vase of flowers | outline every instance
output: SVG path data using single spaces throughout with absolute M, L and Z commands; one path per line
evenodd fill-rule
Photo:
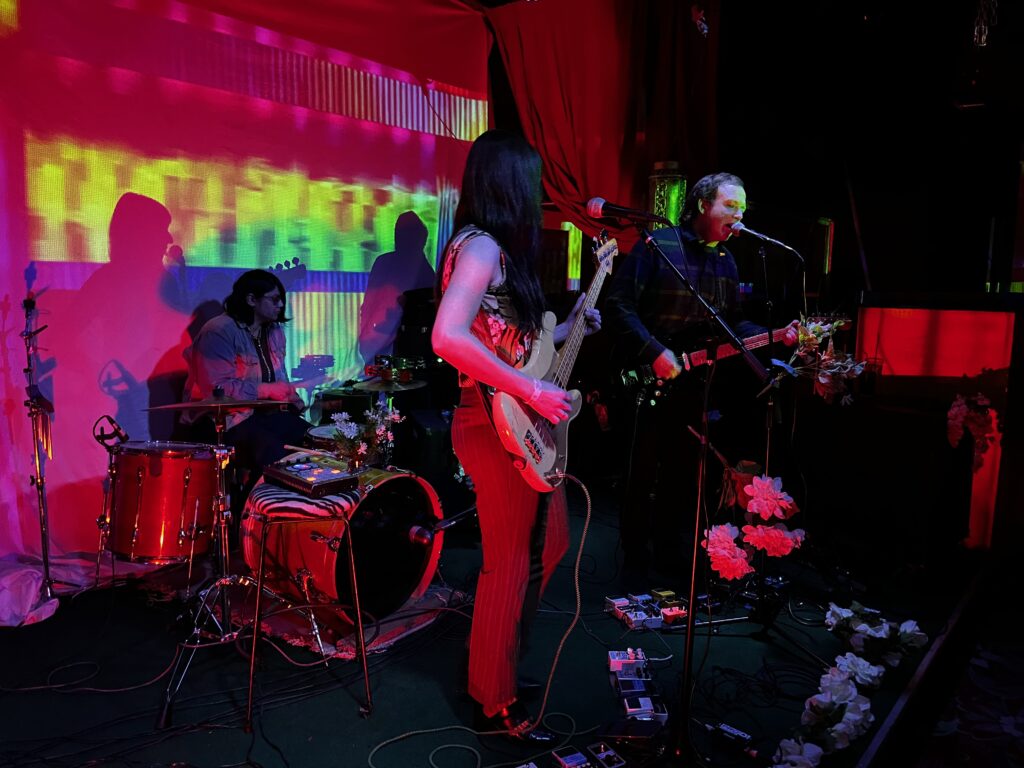
M 844 406 L 853 401 L 846 382 L 861 375 L 865 368 L 866 362 L 856 360 L 848 353 L 835 349 L 833 338 L 835 333 L 845 326 L 845 321 L 840 319 L 827 323 L 802 318 L 798 326 L 798 341 L 795 349 L 787 363 L 773 358 L 772 363 L 795 377 L 812 378 L 814 393 L 831 403 L 838 399 Z
M 335 453 L 348 462 L 349 471 L 354 473 L 370 466 L 382 466 L 389 463 L 394 445 L 394 425 L 404 421 L 404 417 L 385 400 L 381 399 L 363 413 L 364 421 L 356 421 L 346 412 L 334 414 L 332 418 L 335 428 Z
M 782 490 L 782 479 L 761 474 L 760 467 L 751 462 L 741 462 L 737 467 L 727 469 L 722 506 L 735 506 L 744 511 L 745 524 L 740 528 L 729 523 L 713 525 L 706 532 L 702 545 L 707 550 L 712 569 L 724 580 L 738 579 L 753 572 L 752 555 L 759 550 L 769 557 L 784 557 L 802 545 L 806 533 L 801 529 L 790 529 L 785 522 L 799 511 L 791 496 Z

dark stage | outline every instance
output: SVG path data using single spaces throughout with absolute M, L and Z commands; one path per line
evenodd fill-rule
M 848 509 L 891 492 L 862 479 L 864 498 L 808 502 L 799 513 L 809 534 L 803 548 L 760 569 L 768 583 L 712 581 L 712 611 L 697 614 L 693 651 L 693 695 L 687 734 L 672 736 L 673 720 L 655 737 L 621 738 L 624 709 L 609 679 L 608 651 L 643 648 L 654 687 L 673 718 L 679 714 L 685 626 L 632 630 L 604 609 L 606 597 L 624 595 L 614 473 L 588 471 L 597 438 L 584 420 L 574 429 L 580 449 L 573 469 L 585 479 L 594 504 L 579 567 L 580 619 L 560 651 L 545 709 L 546 725 L 580 750 L 604 740 L 631 765 L 768 765 L 779 741 L 797 732 L 806 699 L 817 692 L 823 666 L 848 649 L 822 624 L 830 601 L 845 608 L 853 599 L 898 623 L 913 618 L 928 638 L 867 693 L 874 722 L 862 736 L 825 758 L 831 766 L 1019 765 L 1020 739 L 1007 727 L 1020 700 L 1019 645 L 1010 635 L 1005 582 L 983 552 L 965 550 L 946 534 L 933 541 L 914 537 L 913 527 L 890 520 L 880 538 Z M 242 628 L 237 640 L 198 649 L 158 729 L 177 644 L 190 642 L 194 626 L 182 597 L 184 566 L 170 566 L 61 599 L 56 615 L 36 625 L 0 630 L 4 668 L 0 706 L 3 766 L 466 765 L 556 765 L 549 754 L 469 731 L 471 704 L 464 692 L 462 670 L 480 551 L 475 519 L 470 516 L 448 529 L 431 589 L 423 599 L 366 627 L 373 711 L 361 717 L 365 693 L 359 660 L 323 659 L 276 636 L 262 640 L 256 673 L 253 732 L 244 732 L 251 628 Z M 545 597 L 520 671 L 535 680 L 544 680 L 575 611 L 574 561 L 586 518 L 586 497 L 570 482 L 572 544 Z M 383 651 L 373 641 L 403 616 L 433 619 Z M 881 405 L 868 395 L 848 413 L 832 416 L 870 426 Z M 455 484 L 442 493 L 441 504 L 449 518 L 465 505 L 467 494 Z M 328 643 L 349 625 L 321 616 L 320 629 Z M 365 600 L 373 601 L 388 586 L 372 579 L 361 585 Z M 856 466 L 844 461 L 831 482 L 848 484 Z M 237 586 L 228 593 L 236 605 L 252 599 L 252 591 Z M 195 583 L 213 569 L 207 556 L 197 559 Z M 677 760 L 670 755 L 679 740 L 697 756 Z M 720 723 L 749 735 L 749 742 L 715 730 Z M 646 588 L 683 585 L 653 574 Z M 932 518 L 942 515 L 941 505 L 931 505 Z

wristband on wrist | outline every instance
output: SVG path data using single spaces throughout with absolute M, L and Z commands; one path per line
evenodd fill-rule
M 535 378 L 533 381 L 533 388 L 532 393 L 525 403 L 531 406 L 539 400 L 542 390 L 541 380 Z

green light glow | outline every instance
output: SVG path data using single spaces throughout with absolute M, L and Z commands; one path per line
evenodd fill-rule
M 18 29 L 18 0 L 0 0 L 0 38 L 11 34 Z
M 367 272 L 378 254 L 391 248 L 395 221 L 402 212 L 415 210 L 431 234 L 426 253 L 435 252 L 439 204 L 435 190 L 425 188 L 407 189 L 394 185 L 326 179 L 310 180 L 300 169 L 277 169 L 257 159 L 241 164 L 231 161 L 143 157 L 119 147 L 80 144 L 66 138 L 43 140 L 29 135 L 26 140 L 27 200 L 34 224 L 32 257 L 37 260 L 107 263 L 109 217 L 120 195 L 129 190 L 163 201 L 172 214 L 171 234 L 186 252 L 189 267 L 259 268 L 297 258 L 310 270 Z

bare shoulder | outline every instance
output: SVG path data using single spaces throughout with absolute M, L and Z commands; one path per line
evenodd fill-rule
M 496 240 L 489 234 L 481 231 L 478 235 L 467 240 L 462 250 L 462 255 L 472 255 L 474 258 L 479 259 L 498 261 L 500 253 L 500 247 Z
M 474 282 L 478 281 L 483 275 L 487 275 L 486 284 L 491 285 L 500 283 L 503 279 L 501 260 L 501 250 L 496 240 L 486 232 L 467 240 L 462 248 L 455 264 L 455 273 L 465 275 L 470 272 L 479 277 Z

